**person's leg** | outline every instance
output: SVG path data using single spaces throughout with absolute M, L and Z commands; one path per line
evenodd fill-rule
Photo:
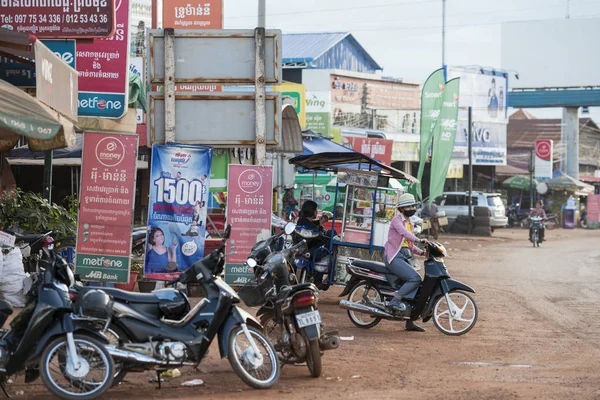
M 540 230 L 539 229 L 540 243 L 544 241 L 545 235 L 545 228 L 542 226 Z
M 405 283 L 394 293 L 395 297 L 401 300 L 403 299 L 408 300 L 413 300 L 421 282 L 421 277 L 409 263 L 400 255 L 397 255 L 388 266 L 388 269 L 396 276 L 405 281 Z
M 529 241 L 532 241 L 532 235 L 533 229 L 530 225 L 529 232 Z

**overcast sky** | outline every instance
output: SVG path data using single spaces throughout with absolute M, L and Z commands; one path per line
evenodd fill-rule
M 442 0 L 305 0 L 301 1 L 279 0 L 267 0 L 267 28 L 279 28 L 285 33 L 349 31 L 384 69 L 384 76 L 423 80 L 434 70 L 442 65 Z M 501 67 L 501 22 L 563 18 L 567 15 L 567 2 L 571 18 L 600 17 L 600 0 L 446 0 L 446 65 L 477 65 L 493 67 Z M 257 20 L 257 0 L 225 0 L 225 29 L 254 28 Z M 536 116 L 561 116 L 558 110 L 530 110 Z M 596 49 L 598 38 L 590 38 L 590 47 Z M 594 117 L 600 118 L 600 110 L 593 109 Z M 523 46 L 535 46 L 524 38 Z

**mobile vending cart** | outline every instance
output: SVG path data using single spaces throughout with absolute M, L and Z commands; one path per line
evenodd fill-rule
M 410 184 L 418 183 L 417 179 L 399 170 L 381 163 L 359 152 L 340 153 L 328 152 L 294 157 L 289 162 L 299 168 L 315 171 L 332 171 L 337 173 L 337 179 L 334 202 L 336 206 L 332 216 L 331 226 L 336 226 L 336 220 L 342 220 L 341 232 L 330 231 L 328 250 L 328 256 L 315 265 L 313 258 L 313 265 L 316 270 L 328 274 L 328 282 L 320 287 L 325 291 L 331 285 L 345 285 L 347 280 L 345 267 L 348 256 L 343 254 L 357 254 L 357 252 L 339 250 L 361 250 L 371 254 L 375 251 L 383 252 L 383 247 L 386 241 L 391 221 L 395 214 L 398 195 L 404 193 L 403 189 L 388 188 L 390 178 L 407 180 Z M 344 209 L 339 209 L 340 204 Z

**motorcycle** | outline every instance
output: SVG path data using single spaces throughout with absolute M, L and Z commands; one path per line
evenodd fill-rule
M 24 271 L 27 273 L 32 273 L 36 272 L 36 269 L 41 256 L 41 252 L 43 248 L 53 249 L 54 242 L 52 237 L 50 236 L 54 231 L 49 231 L 43 234 L 20 234 L 13 232 L 7 232 L 15 236 L 15 247 L 19 247 L 21 251 L 23 262 Z
M 541 217 L 537 217 L 533 216 L 529 218 L 531 222 L 530 231 L 530 240 L 532 243 L 534 248 L 539 247 L 540 243 L 544 240 L 540 237 L 540 231 L 542 228 L 543 220 L 545 220 Z
M 549 213 L 544 221 L 544 225 L 547 229 L 551 230 L 555 229 L 560 226 L 558 215 L 556 214 Z
M 587 227 L 587 213 L 585 209 L 583 209 L 580 213 L 580 227 L 586 229 Z
M 146 248 L 146 243 L 147 229 L 148 228 L 144 227 L 132 230 L 132 255 L 135 257 L 140 258 L 144 256 Z
M 296 284 L 296 275 L 290 272 L 290 261 L 296 254 L 306 251 L 306 241 L 301 241 L 293 247 L 269 254 L 260 265 L 254 257 L 261 254 L 252 252 L 246 263 L 256 277 L 237 291 L 248 307 L 261 306 L 257 314 L 268 336 L 276 343 L 275 348 L 280 354 L 283 362 L 292 364 L 306 362 L 312 377 L 319 377 L 322 373 L 321 351 L 339 348 L 339 340 L 338 331 L 327 331 L 322 322 L 318 306 L 318 289 L 311 283 Z M 293 223 L 289 223 L 285 228 L 288 235 L 292 233 L 295 227 Z
M 218 277 L 223 271 L 225 260 L 225 245 L 231 229 L 231 225 L 226 230 L 221 247 L 182 273 L 177 279 L 167 282 L 168 286 L 191 283 L 201 283 L 207 296 L 191 309 L 187 296 L 174 289 L 159 289 L 150 294 L 136 294 L 115 289 L 80 287 L 76 306 L 82 315 L 104 319 L 106 330 L 116 334 L 119 344 L 111 344 L 107 348 L 121 372 L 120 380 L 129 371 L 156 369 L 158 375 L 163 370 L 187 365 L 196 367 L 207 353 L 211 343 L 217 336 L 221 358 L 227 357 L 234 371 L 245 383 L 254 388 L 265 389 L 272 387 L 278 380 L 280 372 L 277 354 L 273 346 L 262 332 L 262 327 L 256 319 L 236 305 L 242 302 L 236 292 Z M 158 382 L 160 389 L 160 376 Z
M 465 334 L 473 328 L 477 320 L 478 310 L 475 301 L 467 292 L 475 293 L 472 288 L 460 282 L 451 279 L 443 259 L 448 254 L 441 243 L 431 242 L 426 245 L 425 277 L 420 286 L 413 303 L 405 312 L 397 313 L 388 305 L 395 292 L 404 282 L 393 274 L 383 263 L 348 258 L 347 271 L 351 278 L 340 297 L 348 296 L 348 300 L 341 300 L 339 306 L 346 310 L 352 323 L 359 328 L 373 328 L 383 319 L 395 321 L 410 320 L 414 321 L 421 319 L 426 322 L 433 318 L 436 328 L 444 334 L 456 336 Z
M 509 206 L 507 214 L 508 220 L 508 227 L 523 227 L 527 220 L 528 216 L 527 214 L 519 214 L 520 204 L 516 203 Z
M 5 385 L 8 377 L 25 369 L 25 382 L 29 383 L 41 377 L 46 388 L 56 396 L 65 399 L 94 399 L 105 393 L 111 386 L 113 379 L 113 361 L 105 346 L 108 341 L 98 332 L 103 328 L 96 320 L 74 316 L 73 307 L 68 295 L 68 287 L 74 283 L 74 275 L 65 260 L 47 248 L 43 248 L 39 264 L 39 272 L 32 273 L 27 283 L 27 303 L 20 313 L 10 324 L 10 330 L 2 329 L 0 341 L 0 386 L 5 395 L 9 398 Z M 0 326 L 2 326 L 13 312 L 12 306 L 4 300 L 0 300 Z

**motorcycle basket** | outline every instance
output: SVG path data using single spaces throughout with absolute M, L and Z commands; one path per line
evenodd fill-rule
M 237 293 L 239 296 L 248 307 L 253 307 L 260 306 L 266 303 L 267 301 L 268 294 L 273 288 L 272 280 L 270 276 L 260 281 L 256 278 L 249 280 L 245 285 L 238 289 Z

